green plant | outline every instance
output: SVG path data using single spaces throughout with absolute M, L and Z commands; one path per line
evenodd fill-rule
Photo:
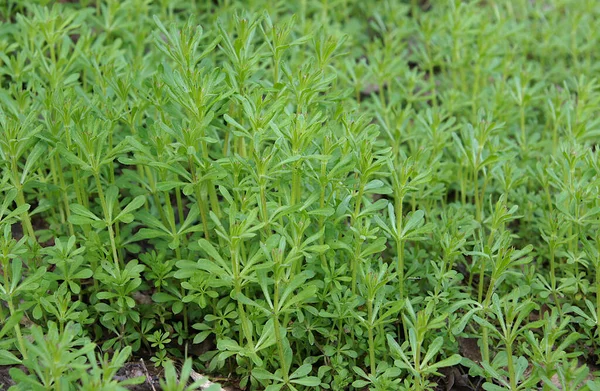
M 180 371 L 177 371 L 173 362 L 169 360 L 166 361 L 164 365 L 165 369 L 165 378 L 160 382 L 162 390 L 169 391 L 190 391 L 200 389 L 211 391 L 217 391 L 222 389 L 218 384 L 212 383 L 192 370 L 192 361 L 188 358 L 182 366 Z M 187 383 L 191 381 L 191 385 Z
M 600 84 L 597 79 L 600 4 L 592 0 L 507 1 L 300 1 L 234 0 L 88 1 L 6 0 L 0 9 L 0 365 L 24 365 L 28 371 L 11 368 L 19 389 L 123 389 L 113 375 L 132 357 L 146 357 L 163 371 L 163 389 L 198 389 L 195 369 L 248 390 L 368 389 L 431 389 L 448 381 L 438 374 L 465 368 L 487 389 L 569 388 L 598 389 L 588 377 L 600 354 L 599 125 Z M 479 348 L 465 349 L 463 341 L 479 340 Z M 184 363 L 180 372 L 171 361 Z

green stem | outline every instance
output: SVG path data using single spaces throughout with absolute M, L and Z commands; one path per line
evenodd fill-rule
M 369 323 L 368 330 L 369 355 L 371 375 L 376 375 L 375 354 L 375 348 L 373 330 L 373 321 L 372 316 L 373 310 L 372 305 L 372 301 L 370 298 L 367 302 L 368 319 Z
M 475 188 L 474 195 L 475 204 L 476 212 L 476 221 L 480 223 L 482 222 L 482 207 L 481 203 L 482 203 L 479 196 L 479 184 L 478 171 L 474 169 L 473 174 L 473 179 Z
M 355 249 L 354 254 L 352 258 L 351 270 L 352 278 L 352 283 L 351 288 L 353 294 L 356 293 L 357 283 L 357 275 L 360 259 L 360 251 L 362 246 L 362 242 L 358 236 L 359 235 L 355 235 Z
M 68 226 L 69 231 L 70 235 L 74 235 L 74 228 L 71 222 L 69 221 L 70 217 L 70 212 L 67 188 L 62 167 L 58 158 L 55 153 L 54 158 L 57 162 L 58 172 L 58 177 L 62 195 Z
M 527 144 L 526 134 L 525 123 L 525 107 L 523 103 L 520 108 L 520 121 L 521 135 L 523 146 L 523 150 L 526 150 Z
M 486 326 L 482 326 L 482 342 L 483 352 L 482 356 L 483 362 L 488 363 L 490 362 L 489 343 L 488 330 Z
M 478 290 L 478 300 L 481 304 L 484 298 L 483 295 L 484 280 L 485 274 L 485 258 L 480 257 L 480 276 Z M 491 250 L 496 230 L 497 229 L 492 229 L 488 238 L 487 245 L 484 251 L 489 248 L 491 252 Z M 486 297 L 485 296 L 486 303 L 491 299 L 491 295 L 493 291 L 493 287 L 495 282 L 493 278 L 492 278 L 489 285 Z
M 270 231 L 268 213 L 267 209 L 266 190 L 266 185 L 262 182 L 260 186 L 260 191 L 261 213 L 264 224 L 264 231 L 267 236 L 270 236 Z
M 599 260 L 597 260 L 596 267 L 596 307 L 597 315 L 596 313 L 597 319 L 597 326 L 600 332 L 600 264 Z
M 29 214 L 26 210 L 21 216 L 21 223 L 24 231 L 32 240 L 36 240 L 35 234 L 30 218 Z M 27 204 L 25 200 L 24 194 L 22 188 L 19 182 L 19 186 L 17 188 L 17 196 L 16 200 L 17 204 L 17 208 Z
M 184 220 L 183 202 L 182 199 L 180 187 L 176 187 L 175 190 L 176 201 L 178 216 L 180 224 L 183 224 Z M 185 237 L 186 241 L 187 243 L 187 237 Z
M 240 267 L 239 252 L 238 243 L 233 244 L 232 259 L 232 269 L 234 280 L 234 289 L 236 294 L 236 298 L 238 306 L 239 317 L 241 323 L 239 341 L 241 347 L 244 343 L 244 338 L 252 347 L 253 345 L 252 335 L 250 331 L 247 327 L 248 322 L 244 306 L 242 302 L 238 298 L 242 291 L 241 287 L 242 283 L 240 275 L 241 274 Z
M 13 183 L 17 190 L 17 196 L 16 200 L 17 204 L 17 207 L 21 207 L 27 204 L 25 198 L 23 190 L 23 186 L 19 178 L 17 161 L 13 157 L 12 161 L 12 165 Z M 30 218 L 29 213 L 26 211 L 21 214 L 21 223 L 23 228 L 23 232 L 27 234 L 32 240 L 36 240 L 35 234 Z
M 478 296 L 478 300 L 480 304 L 483 299 L 483 292 L 485 272 L 484 262 L 483 258 L 479 258 L 481 259 L 480 272 L 479 277 Z
M 404 255 L 405 241 L 401 239 L 397 239 L 397 247 L 398 251 L 397 258 L 397 267 L 399 297 L 399 300 L 403 302 L 405 290 L 405 286 L 404 261 Z
M 506 343 L 507 363 L 509 373 L 509 377 L 510 387 L 511 391 L 515 391 L 517 390 L 516 379 L 515 369 L 513 361 L 512 350 L 512 345 L 511 341 Z
M 112 222 L 108 221 L 109 216 L 109 212 L 108 207 L 99 176 L 95 171 L 94 176 L 98 193 L 101 203 L 105 220 L 108 230 L 109 236 L 113 257 L 115 264 L 118 268 L 120 264 L 115 241 L 115 235 L 113 229 Z
M 559 302 L 556 288 L 557 284 L 556 275 L 555 268 L 556 270 L 555 259 L 555 245 L 552 240 L 549 244 L 550 268 L 550 276 L 551 288 L 555 304 L 562 315 L 561 307 Z M 597 286 L 599 281 L 598 278 L 599 277 L 598 272 L 598 268 L 596 272 L 596 276 Z M 600 311 L 600 307 L 596 307 L 599 309 Z
M 58 178 L 56 166 L 55 161 L 53 156 L 49 160 L 50 170 L 52 181 L 54 186 L 60 189 L 60 186 Z M 57 212 L 54 206 L 52 209 L 53 214 L 58 213 L 60 217 L 61 223 L 63 226 L 66 222 L 66 214 L 63 208 L 64 205 L 60 203 L 57 203 L 58 210 Z
M 219 219 L 221 216 L 221 212 L 215 187 L 211 180 L 206 180 L 207 191 L 211 205 L 211 209 L 215 214 Z M 208 146 L 206 141 L 202 139 L 201 144 L 203 157 L 206 162 L 210 161 Z
M 198 179 L 191 156 L 189 156 L 188 159 L 189 169 L 192 176 L 192 180 L 197 203 L 200 213 L 203 227 L 204 235 L 207 240 L 209 239 L 208 220 L 208 214 L 205 203 L 202 197 L 200 185 L 198 182 Z
M 300 202 L 301 196 L 301 174 L 300 169 L 295 163 L 293 170 L 291 194 L 291 204 L 294 205 L 299 202 Z
M 402 301 L 404 298 L 404 292 L 405 288 L 404 283 L 404 250 L 405 244 L 404 239 L 400 238 L 399 236 L 402 231 L 403 227 L 403 205 L 404 195 L 398 195 L 396 198 L 395 212 L 396 214 L 396 228 L 398 237 L 396 238 L 397 258 L 397 271 L 398 281 L 399 299 Z
M 278 52 L 274 54 L 273 59 L 273 73 L 274 83 L 272 84 L 276 85 L 278 83 L 279 79 L 279 71 L 280 55 Z
M 20 324 L 21 323 L 17 322 L 14 327 L 15 332 L 19 346 L 23 359 L 27 359 L 27 351 L 24 343 L 24 339 L 21 332 Z M 16 311 L 14 305 L 12 301 L 12 297 L 10 297 L 7 301 L 8 304 L 11 317 L 16 315 Z
M 284 381 L 287 385 L 289 383 L 289 379 L 288 368 L 285 368 L 285 356 L 281 334 L 281 330 L 279 322 L 279 314 L 278 310 L 279 306 L 279 285 L 278 276 L 276 276 L 276 280 L 274 286 L 273 317 L 274 325 L 274 329 L 276 340 L 279 358 Z
M 169 223 L 169 220 L 164 210 L 161 206 L 161 202 L 156 187 L 156 182 L 154 176 L 151 171 L 150 167 L 146 166 L 145 169 L 147 173 L 146 178 L 147 176 L 148 183 L 150 190 L 152 196 L 157 209 L 158 209 L 161 220 L 166 227 Z M 161 176 L 166 180 L 166 176 L 164 172 L 161 172 Z M 144 205 L 148 207 L 149 202 Z
M 285 366 L 285 356 L 283 347 L 283 343 L 281 337 L 281 331 L 279 321 L 276 314 L 274 316 L 274 330 L 276 338 L 279 358 L 281 363 L 281 368 L 285 384 L 289 384 L 289 375 L 287 369 Z

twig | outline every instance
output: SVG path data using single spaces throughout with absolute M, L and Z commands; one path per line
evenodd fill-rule
M 140 361 L 145 372 L 146 376 L 146 380 L 150 385 L 153 391 L 156 391 L 156 388 L 155 388 L 153 383 L 146 366 L 144 362 L 143 358 L 141 358 Z

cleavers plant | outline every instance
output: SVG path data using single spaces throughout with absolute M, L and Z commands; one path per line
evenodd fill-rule
M 7 0 L 0 3 L 0 364 L 9 366 L 15 390 L 119 390 L 145 379 L 117 377 L 118 369 L 134 358 L 147 358 L 163 376 L 161 387 L 166 390 L 199 389 L 207 385 L 198 373 L 214 376 L 242 390 L 432 390 L 452 387 L 452 379 L 469 380 L 471 390 L 597 390 L 600 353 L 600 200 L 598 55 L 600 6 L 595 0 L 497 1 L 219 0 L 96 0 Z

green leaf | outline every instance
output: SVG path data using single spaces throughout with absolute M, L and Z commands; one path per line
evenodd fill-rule
M 435 339 L 434 340 L 430 345 L 425 356 L 424 357 L 421 363 L 421 367 L 427 366 L 427 363 L 434 358 L 434 356 L 438 353 L 441 348 L 443 344 L 443 337 L 440 336 Z
M 169 302 L 176 301 L 179 299 L 174 296 L 164 292 L 157 292 L 152 295 L 152 300 L 158 303 L 164 303 Z
M 223 259 L 212 245 L 210 242 L 203 238 L 198 240 L 198 243 L 200 247 L 209 257 L 218 261 L 221 263 L 224 263 Z
M 70 204 L 70 209 L 73 214 L 86 219 L 86 221 L 99 221 L 102 220 L 93 213 L 83 206 L 78 204 Z
M 252 370 L 252 374 L 256 379 L 263 380 L 267 380 L 282 381 L 284 380 L 280 378 L 269 372 L 263 368 L 255 368 Z
M 93 275 L 93 271 L 90 269 L 84 269 L 79 271 L 72 276 L 73 279 L 87 279 L 92 277 Z
M 24 314 L 23 311 L 17 311 L 16 313 L 8 318 L 1 329 L 0 330 L 0 340 L 10 331 L 12 331 L 15 326 L 20 322 Z M 1 365 L 6 365 L 4 364 L 0 364 Z
M 353 387 L 360 389 L 362 389 L 372 383 L 370 381 L 362 380 L 355 380 L 352 384 Z
M 24 184 L 29 173 L 33 167 L 46 150 L 46 146 L 39 141 L 34 147 L 29 155 L 27 159 L 21 175 L 20 184 Z
M 119 213 L 115 219 L 115 221 L 122 221 L 126 223 L 130 223 L 133 219 L 133 215 L 131 213 L 136 210 L 140 208 L 146 202 L 146 197 L 142 195 L 136 197 Z
M 307 376 L 309 377 L 305 377 L 297 379 L 289 380 L 293 383 L 311 387 L 317 387 L 321 385 L 321 382 L 319 378 L 314 376 Z
M 0 350 L 0 365 L 18 365 L 22 363 L 22 360 L 17 357 L 12 353 L 6 350 Z
M 448 367 L 457 365 L 461 362 L 462 358 L 459 354 L 455 354 L 451 356 L 434 364 L 429 366 L 430 369 L 436 370 L 440 368 Z
M 290 379 L 297 378 L 305 377 L 306 376 L 310 373 L 312 369 L 312 365 L 308 364 L 304 364 L 301 366 L 289 376 Z
M 335 209 L 331 207 L 327 207 L 323 208 L 318 208 L 308 212 L 309 215 L 314 216 L 327 217 L 331 216 L 335 213 Z
M 419 226 L 423 224 L 424 220 L 424 212 L 421 210 L 417 210 L 411 214 L 402 231 L 402 236 L 406 236 L 409 232 L 415 229 Z
M 489 382 L 485 382 L 483 385 L 483 389 L 487 391 L 507 391 L 507 389 L 494 384 Z

